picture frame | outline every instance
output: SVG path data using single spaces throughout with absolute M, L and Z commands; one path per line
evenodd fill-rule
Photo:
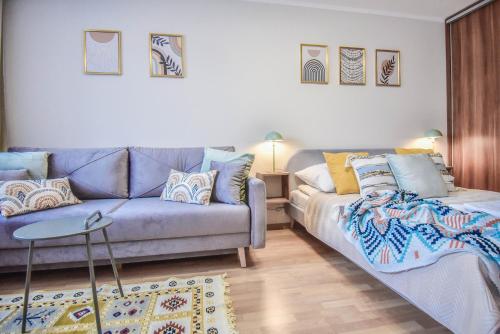
M 300 63 L 301 83 L 312 84 L 329 84 L 329 53 L 327 45 L 315 44 L 304 44 L 300 44 Z
M 339 85 L 366 85 L 366 48 L 344 46 L 339 46 Z
M 184 36 L 179 34 L 155 33 L 150 33 L 149 36 L 150 77 L 182 78 L 184 78 L 185 74 L 184 55 Z
M 400 87 L 401 85 L 400 55 L 400 50 L 376 49 L 375 54 L 375 67 L 376 65 L 375 78 L 376 86 L 395 87 Z
M 122 75 L 122 44 L 121 31 L 116 30 L 98 29 L 88 29 L 83 31 L 83 46 L 84 72 L 85 74 L 100 75 Z

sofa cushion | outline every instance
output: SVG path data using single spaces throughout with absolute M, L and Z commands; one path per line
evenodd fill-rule
M 23 180 L 28 180 L 32 179 L 27 169 L 15 169 L 11 170 L 0 170 L 0 181 L 4 181 Z
M 130 198 L 147 197 L 159 197 L 169 176 L 171 169 L 188 173 L 195 172 L 199 172 L 204 155 L 204 148 L 158 148 L 136 147 L 129 147 L 130 163 Z M 234 147 L 219 147 L 218 150 L 234 151 Z
M 99 209 L 103 214 L 108 214 L 126 202 L 126 199 L 100 199 L 85 201 L 81 204 L 34 212 L 32 213 L 5 218 L 7 217 L 0 216 L 0 249 L 19 248 L 27 248 L 28 242 L 14 239 L 12 235 L 15 230 L 23 226 L 31 224 L 38 221 L 76 216 L 86 216 Z M 49 240 L 36 242 L 34 247 L 80 244 L 85 244 L 85 239 L 81 236 L 66 238 Z M 93 237 L 96 241 L 103 239 L 99 234 L 99 238 Z
M 212 203 L 206 206 L 174 202 L 162 201 L 158 198 L 136 198 L 128 201 L 110 215 L 114 221 L 108 230 L 111 241 L 126 241 L 171 238 L 237 233 L 250 232 L 250 212 L 247 205 L 234 205 L 219 203 Z
M 76 196 L 81 199 L 124 198 L 128 198 L 128 152 L 126 148 L 77 149 L 37 148 L 14 147 L 9 149 L 9 151 L 17 152 L 38 151 L 46 151 L 50 153 L 49 159 L 48 178 L 52 179 L 59 178 L 68 177 L 73 191 Z

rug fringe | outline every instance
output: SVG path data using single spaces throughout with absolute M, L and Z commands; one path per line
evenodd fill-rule
M 228 319 L 229 323 L 229 325 L 233 333 L 234 334 L 238 334 L 238 332 L 236 328 L 236 317 L 230 295 L 230 285 L 226 280 L 227 276 L 228 277 L 227 273 L 223 273 L 222 276 L 224 284 L 224 299 L 226 307 L 226 315 Z

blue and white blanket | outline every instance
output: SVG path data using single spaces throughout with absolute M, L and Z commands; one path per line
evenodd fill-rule
M 376 191 L 368 195 L 365 199 L 361 199 L 349 205 L 340 219 L 339 224 L 346 238 L 357 247 L 368 261 L 377 271 L 388 272 L 396 272 L 424 266 L 434 263 L 441 257 L 456 252 L 469 252 L 477 254 L 489 266 L 500 266 L 500 218 L 481 212 L 466 213 L 452 208 L 436 200 L 417 199 L 417 194 L 400 191 L 389 190 L 385 191 Z

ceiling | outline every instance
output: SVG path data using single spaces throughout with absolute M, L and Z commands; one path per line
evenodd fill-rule
M 363 13 L 399 17 L 442 22 L 448 16 L 475 2 L 475 0 L 245 0 L 256 2 L 269 3 L 334 10 Z

